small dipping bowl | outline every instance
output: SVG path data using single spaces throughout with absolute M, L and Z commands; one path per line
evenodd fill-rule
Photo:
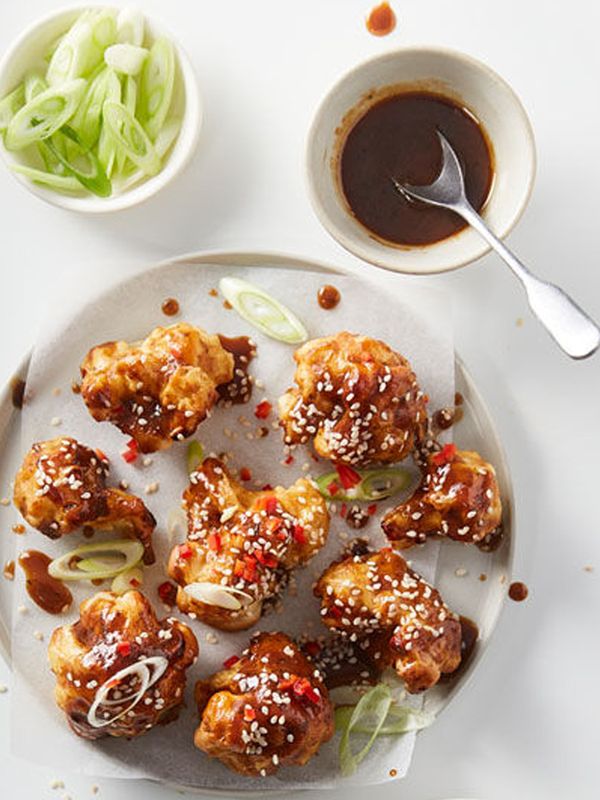
M 192 156 L 197 145 L 202 119 L 200 95 L 194 70 L 187 57 L 175 40 L 161 25 L 142 12 L 144 17 L 146 42 L 151 43 L 160 36 L 164 36 L 172 42 L 175 50 L 177 71 L 171 109 L 181 116 L 181 126 L 177 139 L 164 159 L 163 165 L 159 173 L 142 181 L 131 188 L 105 198 L 91 194 L 67 195 L 35 183 L 23 175 L 11 171 L 15 178 L 31 192 L 47 202 L 66 209 L 87 213 L 99 213 L 117 211 L 137 205 L 154 195 L 175 178 L 182 170 Z M 88 9 L 105 7 L 94 4 L 87 6 L 65 8 L 55 11 L 30 25 L 7 50 L 0 63 L 0 98 L 4 97 L 18 85 L 29 70 L 43 65 L 43 56 L 62 34 L 66 32 L 79 16 Z M 8 151 L 0 137 L 0 155 L 8 166 L 12 163 L 30 164 L 20 151 Z
M 399 272 L 422 274 L 449 271 L 474 261 L 489 251 L 489 247 L 477 233 L 468 227 L 445 239 L 424 245 L 407 245 L 384 241 L 358 221 L 351 210 L 341 185 L 340 160 L 346 138 L 354 126 L 374 104 L 395 94 L 406 92 L 425 92 L 443 96 L 469 111 L 479 123 L 490 146 L 493 169 L 493 179 L 489 194 L 481 213 L 492 230 L 500 237 L 506 236 L 522 215 L 532 191 L 536 167 L 534 135 L 525 109 L 511 87 L 487 66 L 468 56 L 448 49 L 428 47 L 411 47 L 381 55 L 354 68 L 335 84 L 319 106 L 308 136 L 306 158 L 307 179 L 312 204 L 322 224 L 341 245 L 358 257 L 375 265 Z

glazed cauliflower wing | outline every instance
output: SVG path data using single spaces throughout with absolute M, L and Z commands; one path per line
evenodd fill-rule
M 247 776 L 263 776 L 273 773 L 281 766 L 306 764 L 334 734 L 333 708 L 319 672 L 284 633 L 262 633 L 252 639 L 249 648 L 232 668 L 219 672 L 196 685 L 196 698 L 201 719 L 194 738 L 196 746 L 210 756 L 217 758 L 232 770 Z
M 100 451 L 95 451 L 70 437 L 61 437 L 36 443 L 28 451 L 15 479 L 14 490 L 14 503 L 28 524 L 54 540 L 85 525 L 99 530 L 117 530 L 139 540 L 144 547 L 144 563 L 154 563 L 152 534 L 156 524 L 154 517 L 138 497 L 115 488 L 107 488 L 108 462 Z
M 477 452 L 457 450 L 454 445 L 446 445 L 440 452 L 429 456 L 426 471 L 419 486 L 410 499 L 388 512 L 382 521 L 383 530 L 396 549 L 406 549 L 433 536 L 445 537 L 466 543 L 480 543 L 497 529 L 501 522 L 502 508 L 499 488 L 493 466 L 487 462 Z
M 295 445 L 314 439 L 314 448 L 319 455 L 335 462 L 356 466 L 364 466 L 374 463 L 394 463 L 408 456 L 424 439 L 428 423 L 425 398 L 408 361 L 383 342 L 364 336 L 343 332 L 307 342 L 294 355 L 297 366 L 295 377 L 297 388 L 290 389 L 279 399 L 279 414 L 286 444 Z
M 194 635 L 186 625 L 173 618 L 159 621 L 147 599 L 138 590 L 119 595 L 104 591 L 85 600 L 80 607 L 80 618 L 76 623 L 56 628 L 50 640 L 48 652 L 51 670 L 56 676 L 55 699 L 73 731 L 82 738 L 93 739 L 108 736 L 129 738 L 142 734 L 156 725 L 169 722 L 176 718 L 182 703 L 187 669 L 198 656 L 198 646 Z M 116 674 L 146 658 L 150 658 L 150 672 L 156 679 L 129 710 L 125 711 L 140 688 L 135 672 L 119 679 Z M 95 712 L 93 706 L 99 692 L 113 679 L 114 684 Z
M 443 674 L 457 670 L 461 660 L 461 628 L 459 620 L 445 605 L 438 591 L 427 583 L 409 567 L 401 556 L 389 547 L 376 552 L 352 556 L 331 565 L 320 578 L 315 587 L 315 593 L 322 603 L 322 619 L 328 627 L 343 635 L 357 640 L 386 632 L 387 643 L 380 657 L 386 663 L 391 663 L 409 692 L 416 693 L 434 686 Z
M 191 475 L 190 484 L 183 495 L 188 521 L 188 537 L 186 543 L 173 549 L 169 562 L 168 573 L 179 584 L 177 603 L 182 611 L 194 614 L 207 624 L 226 630 L 239 630 L 248 628 L 260 618 L 265 600 L 276 597 L 284 586 L 289 572 L 310 560 L 324 545 L 328 534 L 329 518 L 324 499 L 308 479 L 300 479 L 287 489 L 277 487 L 271 491 L 253 492 L 245 489 L 233 480 L 222 463 L 214 458 L 209 458 Z M 230 596 L 239 607 L 227 608 L 202 602 L 189 594 L 185 588 L 196 583 L 207 583 L 233 592 Z
M 222 347 L 220 338 L 186 323 L 179 323 L 166 328 L 156 327 L 141 344 L 130 344 L 124 341 L 110 342 L 94 347 L 86 356 L 81 366 L 81 394 L 92 416 L 98 421 L 109 421 L 135 440 L 142 452 L 151 452 L 169 447 L 173 440 L 181 440 L 192 435 L 218 400 L 217 388 L 233 379 L 234 357 Z

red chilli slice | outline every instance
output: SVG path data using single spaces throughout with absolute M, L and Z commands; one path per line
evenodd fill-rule
M 126 656 L 130 655 L 131 651 L 131 645 L 129 641 L 125 641 L 118 642 L 116 647 L 117 653 L 121 656 Z
M 243 714 L 245 722 L 246 721 L 251 721 L 255 720 L 256 716 L 256 712 L 254 708 L 247 706 L 244 709 L 244 714 Z
M 451 462 L 456 454 L 457 449 L 455 443 L 450 443 L 443 446 L 442 450 L 432 456 L 432 460 L 435 465 L 440 466 Z
M 290 465 L 295 462 L 293 461 L 295 460 L 294 456 L 290 454 L 291 455 L 288 455 L 284 461 L 284 464 L 286 465 Z
M 256 405 L 254 413 L 256 418 L 261 419 L 266 419 L 270 415 L 272 408 L 272 404 L 265 400 Z
M 320 699 L 320 695 L 315 690 L 310 681 L 306 678 L 298 678 L 293 684 L 292 688 L 295 695 L 299 697 L 304 697 L 314 704 L 318 703 Z
M 218 552 L 221 547 L 221 539 L 219 534 L 214 533 L 210 533 L 207 538 L 208 547 L 211 551 Z
M 340 486 L 334 481 L 332 481 L 326 488 L 330 496 L 334 497 L 340 490 Z
M 374 515 L 375 514 L 377 509 L 377 505 L 374 503 L 368 506 L 367 511 L 370 516 Z
M 191 548 L 188 544 L 179 545 L 178 552 L 178 557 L 188 561 L 193 555 L 193 552 Z
M 342 487 L 346 490 L 350 489 L 359 484 L 362 480 L 360 475 L 353 469 L 347 465 L 343 464 L 337 464 L 336 468 Z
M 249 468 L 244 467 L 240 469 L 240 479 L 245 482 L 250 481 L 252 478 L 252 474 Z
M 236 655 L 232 655 L 227 659 L 223 662 L 223 666 L 227 669 L 229 669 L 230 668 L 240 660 L 238 656 Z
M 177 588 L 173 583 L 166 581 L 159 585 L 157 590 L 159 597 L 163 603 L 170 606 L 174 606 L 176 601 Z
M 295 524 L 292 533 L 294 541 L 301 545 L 306 544 L 307 540 L 303 527 L 297 524 Z

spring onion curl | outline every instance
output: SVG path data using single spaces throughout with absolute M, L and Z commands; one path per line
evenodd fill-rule
M 7 149 L 23 153 L 19 163 L 12 166 L 13 170 L 35 183 L 58 192 L 70 194 L 92 193 L 99 197 L 107 197 L 116 192 L 125 192 L 160 171 L 179 134 L 182 119 L 173 109 L 178 76 L 174 46 L 165 38 L 150 39 L 143 16 L 134 9 L 93 8 L 81 13 L 47 52 L 37 54 L 34 68 L 24 74 L 20 83 L 0 101 L 0 133 Z M 109 123 L 104 115 L 108 103 L 120 107 L 108 111 Z M 47 67 L 40 70 L 38 65 L 46 63 Z
M 241 316 L 265 334 L 271 338 L 288 343 L 295 344 L 306 341 L 308 337 L 307 331 L 299 319 L 286 307 L 273 297 L 258 287 L 244 280 L 230 277 L 220 279 L 219 286 L 220 290 L 225 298 Z

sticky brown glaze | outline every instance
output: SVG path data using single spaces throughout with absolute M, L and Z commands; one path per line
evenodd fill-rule
M 130 591 L 122 595 L 101 592 L 86 600 L 80 605 L 80 617 L 77 622 L 56 629 L 52 634 L 48 651 L 50 666 L 56 677 L 55 700 L 64 713 L 71 728 L 78 735 L 88 740 L 106 736 L 130 738 L 144 733 L 156 725 L 169 722 L 176 718 L 182 705 L 187 669 L 195 660 L 198 654 L 197 639 L 186 625 L 173 618 L 158 620 L 148 600 L 139 591 Z M 142 659 L 153 656 L 162 656 L 169 662 L 166 671 L 129 713 L 102 728 L 93 727 L 88 720 L 88 712 L 95 699 L 98 688 L 118 672 Z M 129 693 L 134 689 L 127 680 L 115 683 L 115 692 Z M 111 717 L 118 713 L 119 705 L 110 708 Z M 119 695 L 111 694 L 110 699 L 117 699 Z
M 55 439 L 35 443 L 26 455 L 15 479 L 13 501 L 27 523 L 53 540 L 73 532 L 84 526 L 98 530 L 116 530 L 141 542 L 144 547 L 144 563 L 154 563 L 152 536 L 156 523 L 154 518 L 141 499 L 119 489 L 107 488 L 106 484 L 109 468 L 108 461 L 101 451 L 94 450 L 69 437 L 59 437 Z
M 217 387 L 219 398 L 225 405 L 246 403 L 250 400 L 252 392 L 252 382 L 248 373 L 250 363 L 256 355 L 256 345 L 249 337 L 243 336 L 231 338 L 220 334 L 218 335 L 222 348 L 232 355 L 234 360 L 232 380 Z
M 52 560 L 47 554 L 34 550 L 27 550 L 20 554 L 18 561 L 26 576 L 26 590 L 31 599 L 44 611 L 51 614 L 60 614 L 69 608 L 73 600 L 71 592 L 61 581 L 54 578 L 48 572 L 48 567 Z
M 458 617 L 449 610 L 438 592 L 409 567 L 401 556 L 389 547 L 377 552 L 351 556 L 331 565 L 322 575 L 315 586 L 315 594 L 321 601 L 321 617 L 325 625 L 342 635 L 358 641 L 364 637 L 383 634 L 385 647 L 381 658 L 392 665 L 410 693 L 417 693 L 436 685 L 442 674 L 454 672 L 461 662 L 461 629 Z
M 290 388 L 279 400 L 279 414 L 286 444 L 292 446 L 306 443 L 312 439 L 317 454 L 332 461 L 355 466 L 366 466 L 373 463 L 393 463 L 403 459 L 419 446 L 427 433 L 428 421 L 425 398 L 409 362 L 383 342 L 372 338 L 347 332 L 308 341 L 294 355 L 297 366 L 295 377 L 297 388 Z
M 494 468 L 476 452 L 457 450 L 454 445 L 446 445 L 441 451 L 429 456 L 427 467 L 419 486 L 411 498 L 388 512 L 382 520 L 382 528 L 396 549 L 406 549 L 423 542 L 429 537 L 445 537 L 466 543 L 480 543 L 500 525 L 502 509 L 499 489 Z
M 81 366 L 83 400 L 95 420 L 111 422 L 136 441 L 141 452 L 154 452 L 192 435 L 218 400 L 217 387 L 233 379 L 234 356 L 224 350 L 217 336 L 208 334 L 200 328 L 181 322 L 166 328 L 156 327 L 141 344 L 132 344 L 122 341 L 104 343 L 90 350 Z
M 231 477 L 221 461 L 208 457 L 190 477 L 190 484 L 184 492 L 184 505 L 188 521 L 187 543 L 174 547 L 168 565 L 169 576 L 179 585 L 177 604 L 180 610 L 194 615 L 209 625 L 225 630 L 243 630 L 256 623 L 260 617 L 265 603 L 276 598 L 285 586 L 292 570 L 308 562 L 325 545 L 329 527 L 329 518 L 324 499 L 311 482 L 301 477 L 291 487 L 255 492 L 246 489 Z M 193 598 L 185 591 L 185 587 L 196 582 L 206 582 L 239 590 L 246 594 L 241 608 L 232 610 L 205 603 Z
M 20 378 L 14 378 L 11 383 L 11 399 L 14 408 L 19 410 L 23 408 L 26 385 L 25 381 Z
M 321 745 L 331 739 L 334 733 L 333 708 L 320 672 L 284 633 L 261 633 L 254 637 L 240 659 L 229 668 L 196 685 L 196 700 L 201 719 L 194 738 L 195 745 L 210 756 L 218 759 L 231 769 L 243 775 L 264 776 L 274 773 L 280 766 L 305 765 L 317 753 Z

